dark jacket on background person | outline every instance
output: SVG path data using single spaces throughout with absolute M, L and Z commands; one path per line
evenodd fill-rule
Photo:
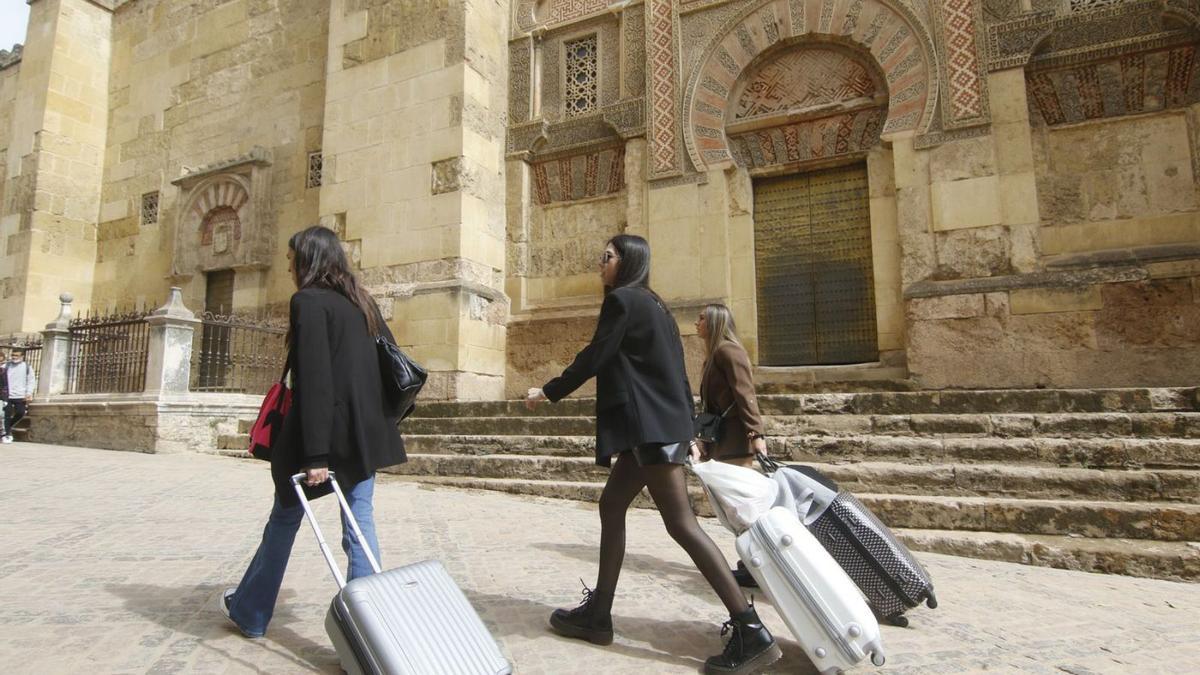
M 682 345 L 674 318 L 652 293 L 641 288 L 623 287 L 612 290 L 605 297 L 593 338 L 561 375 L 547 382 L 542 389 L 549 400 L 556 402 L 573 392 L 591 377 L 596 376 L 597 464 L 609 467 L 613 455 L 646 443 L 687 443 L 692 437 L 692 396 L 685 369 Z
M 712 362 L 707 365 L 699 390 L 707 412 L 720 414 L 732 405 L 723 423 L 720 441 L 713 447 L 706 448 L 712 458 L 742 457 L 753 453 L 747 433 L 753 431 L 761 435 L 764 431 L 761 415 L 757 403 L 750 361 L 747 352 L 735 343 L 725 341 L 717 348 L 712 357 Z
M 298 503 L 289 476 L 308 469 L 327 467 L 335 472 L 344 490 L 370 476 L 377 469 L 404 462 L 407 456 L 395 420 L 384 417 L 382 382 L 375 343 L 362 312 L 344 296 L 333 290 L 312 287 L 296 292 L 290 300 L 291 364 L 293 402 L 271 454 L 271 469 L 278 496 L 286 506 Z M 305 488 L 310 498 L 331 492 L 327 483 L 315 488 Z M 392 333 L 381 323 L 383 330 L 390 339 Z

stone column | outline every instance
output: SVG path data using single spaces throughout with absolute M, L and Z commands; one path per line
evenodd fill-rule
M 60 304 L 60 314 L 54 321 L 48 324 L 42 332 L 43 338 L 42 356 L 38 376 L 38 385 L 36 394 L 38 398 L 45 398 L 63 393 L 67 385 L 71 343 L 69 327 L 72 310 L 73 296 L 69 293 L 63 293 L 59 296 Z
M 168 302 L 153 312 L 147 320 L 150 329 L 146 376 L 145 393 L 149 396 L 158 396 L 186 394 L 189 390 L 192 345 L 195 326 L 201 323 L 183 304 L 180 287 L 171 287 Z

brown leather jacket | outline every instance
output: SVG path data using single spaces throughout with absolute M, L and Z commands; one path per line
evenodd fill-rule
M 700 392 L 705 411 L 720 414 L 732 405 L 723 424 L 721 439 L 715 446 L 707 448 L 708 455 L 715 458 L 738 457 L 752 454 L 751 444 L 747 436 L 748 430 L 763 434 L 764 429 L 756 397 L 750 361 L 746 350 L 731 342 L 725 342 L 715 350 L 711 363 L 706 363 L 700 387 Z

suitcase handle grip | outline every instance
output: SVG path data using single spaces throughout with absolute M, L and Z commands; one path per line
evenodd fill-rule
M 318 541 L 320 549 L 340 589 L 345 587 L 346 580 L 335 560 L 311 509 L 309 501 L 304 493 L 302 481 L 307 478 L 307 473 L 301 472 L 291 476 L 291 482 L 299 498 L 301 505 Z M 351 526 L 353 533 L 367 557 L 372 570 L 377 574 L 382 571 L 380 566 L 364 536 L 335 477 L 335 471 L 328 471 L 328 478 L 338 501 L 340 510 Z

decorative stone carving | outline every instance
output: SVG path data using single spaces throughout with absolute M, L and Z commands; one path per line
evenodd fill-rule
M 824 0 L 820 3 L 799 3 L 786 0 L 768 0 L 749 5 L 744 11 L 731 17 L 708 44 L 698 66 L 692 71 L 684 91 L 683 107 L 685 111 L 684 140 L 690 159 L 698 170 L 730 166 L 732 160 L 724 134 L 727 102 L 739 79 L 759 59 L 773 58 L 775 50 L 791 49 L 816 42 L 836 42 L 869 57 L 880 66 L 890 92 L 904 92 L 904 96 L 890 99 L 883 133 L 929 128 L 937 98 L 936 58 L 927 28 L 906 5 L 886 3 L 881 0 Z
M 978 3 L 974 0 L 945 0 L 940 3 L 931 3 L 940 13 L 940 45 L 943 53 L 944 67 L 939 73 L 944 92 L 942 125 L 946 129 L 983 123 L 988 120 L 988 100 L 983 67 L 986 62 L 981 49 L 986 41 L 977 38 L 979 29 L 982 24 Z
M 181 208 L 176 221 L 172 277 L 186 278 L 198 273 L 221 269 L 266 267 L 270 265 L 274 230 L 273 214 L 270 208 L 269 173 L 271 162 L 268 152 L 259 146 L 244 156 L 191 170 L 172 182 L 181 189 Z
M 678 109 L 676 81 L 678 70 L 677 18 L 672 0 L 646 0 L 647 62 L 648 76 L 647 95 L 649 106 L 649 131 L 648 135 L 651 177 L 667 176 L 677 172 L 680 166 L 677 137 Z
M 541 205 L 556 202 L 571 201 L 617 193 L 624 187 L 624 145 L 619 145 L 582 154 L 556 159 L 537 161 L 532 164 L 535 202 Z

